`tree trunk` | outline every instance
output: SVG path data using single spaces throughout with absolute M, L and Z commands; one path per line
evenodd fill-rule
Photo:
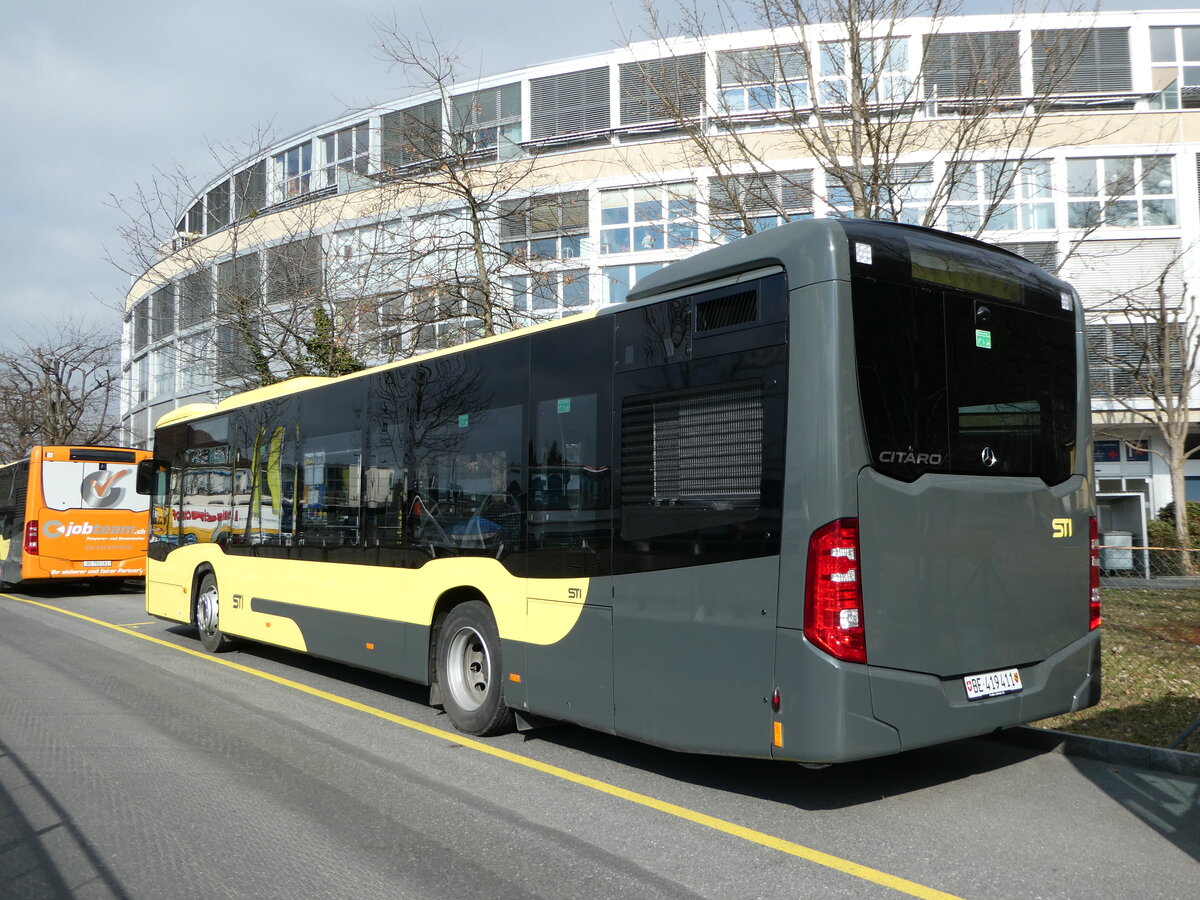
M 1172 452 L 1170 459 L 1170 473 L 1174 503 L 1174 522 L 1177 542 L 1181 552 L 1180 565 L 1182 573 L 1189 576 L 1195 574 L 1190 543 L 1190 537 L 1186 496 L 1184 469 L 1186 458 L 1182 452 L 1178 453 Z

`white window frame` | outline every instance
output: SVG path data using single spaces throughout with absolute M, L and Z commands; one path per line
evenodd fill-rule
M 604 256 L 631 253 L 664 252 L 674 250 L 693 250 L 699 243 L 698 193 L 693 181 L 600 190 L 600 254 Z
M 729 115 L 749 114 L 784 110 L 810 108 L 812 100 L 802 45 L 792 44 L 769 47 L 724 51 L 717 54 L 717 92 L 719 113 Z
M 313 146 L 310 140 L 277 153 L 272 158 L 272 169 L 276 202 L 282 202 L 302 196 L 311 191 L 313 168 Z
M 1178 223 L 1178 209 L 1176 199 L 1176 179 L 1173 173 L 1173 155 L 1148 154 L 1143 156 L 1078 157 L 1066 159 L 1067 227 L 1072 229 L 1102 227 L 1122 228 L 1145 227 L 1175 227 Z M 1093 167 L 1090 176 L 1086 173 L 1089 162 Z M 1089 208 L 1095 211 L 1093 216 L 1086 215 Z M 1164 169 L 1167 179 L 1163 181 Z
M 1011 179 L 1011 185 L 993 211 L 983 231 L 1055 230 L 1057 220 L 1052 188 L 1052 165 L 1049 159 L 1019 161 L 1009 160 L 978 161 L 958 164 L 971 171 L 956 176 L 946 208 L 946 228 L 958 233 L 974 233 L 983 217 L 996 200 L 998 187 L 995 182 Z
M 363 121 L 321 137 L 322 163 L 324 175 L 323 180 L 325 187 L 337 186 L 337 173 L 340 168 L 364 177 L 370 169 L 370 132 L 369 121 Z

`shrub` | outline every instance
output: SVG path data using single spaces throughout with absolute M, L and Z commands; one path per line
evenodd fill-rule
M 1163 507 L 1154 518 L 1147 523 L 1147 539 L 1151 547 L 1179 548 L 1179 544 L 1175 533 L 1174 514 L 1175 506 L 1173 502 Z M 1156 576 L 1182 575 L 1180 554 L 1172 551 L 1150 551 L 1151 573 Z M 1188 546 L 1192 548 L 1200 548 L 1200 502 L 1188 501 L 1186 505 L 1188 517 Z

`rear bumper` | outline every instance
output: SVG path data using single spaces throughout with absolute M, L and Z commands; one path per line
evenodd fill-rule
M 62 578 L 77 579 L 108 578 L 143 578 L 145 573 L 145 556 L 141 555 L 123 559 L 105 559 L 106 565 L 96 565 L 96 560 L 77 560 L 25 555 L 21 568 L 21 581 L 36 581 Z
M 1039 663 L 1020 667 L 1023 689 L 1018 693 L 972 701 L 968 701 L 962 677 L 942 678 L 924 674 L 877 668 L 870 668 L 873 716 L 897 729 L 903 750 L 982 734 L 1095 705 L 1100 698 L 1100 630 L 1095 630 Z
M 780 628 L 777 632 L 777 683 L 782 702 L 775 719 L 782 742 L 772 750 L 775 759 L 822 763 L 863 759 L 984 734 L 1094 705 L 1100 697 L 1100 630 L 1095 630 L 1037 664 L 1020 667 L 1023 688 L 1020 693 L 968 702 L 962 677 L 942 678 L 933 675 L 839 662 L 815 649 L 798 630 Z

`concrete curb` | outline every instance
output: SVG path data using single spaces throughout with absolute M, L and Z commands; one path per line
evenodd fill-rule
M 1108 763 L 1131 766 L 1174 775 L 1200 778 L 1200 754 L 1186 751 L 1166 749 L 1027 726 L 1020 726 L 987 736 L 991 739 L 1044 752 L 1060 753 L 1068 756 L 1091 759 Z

